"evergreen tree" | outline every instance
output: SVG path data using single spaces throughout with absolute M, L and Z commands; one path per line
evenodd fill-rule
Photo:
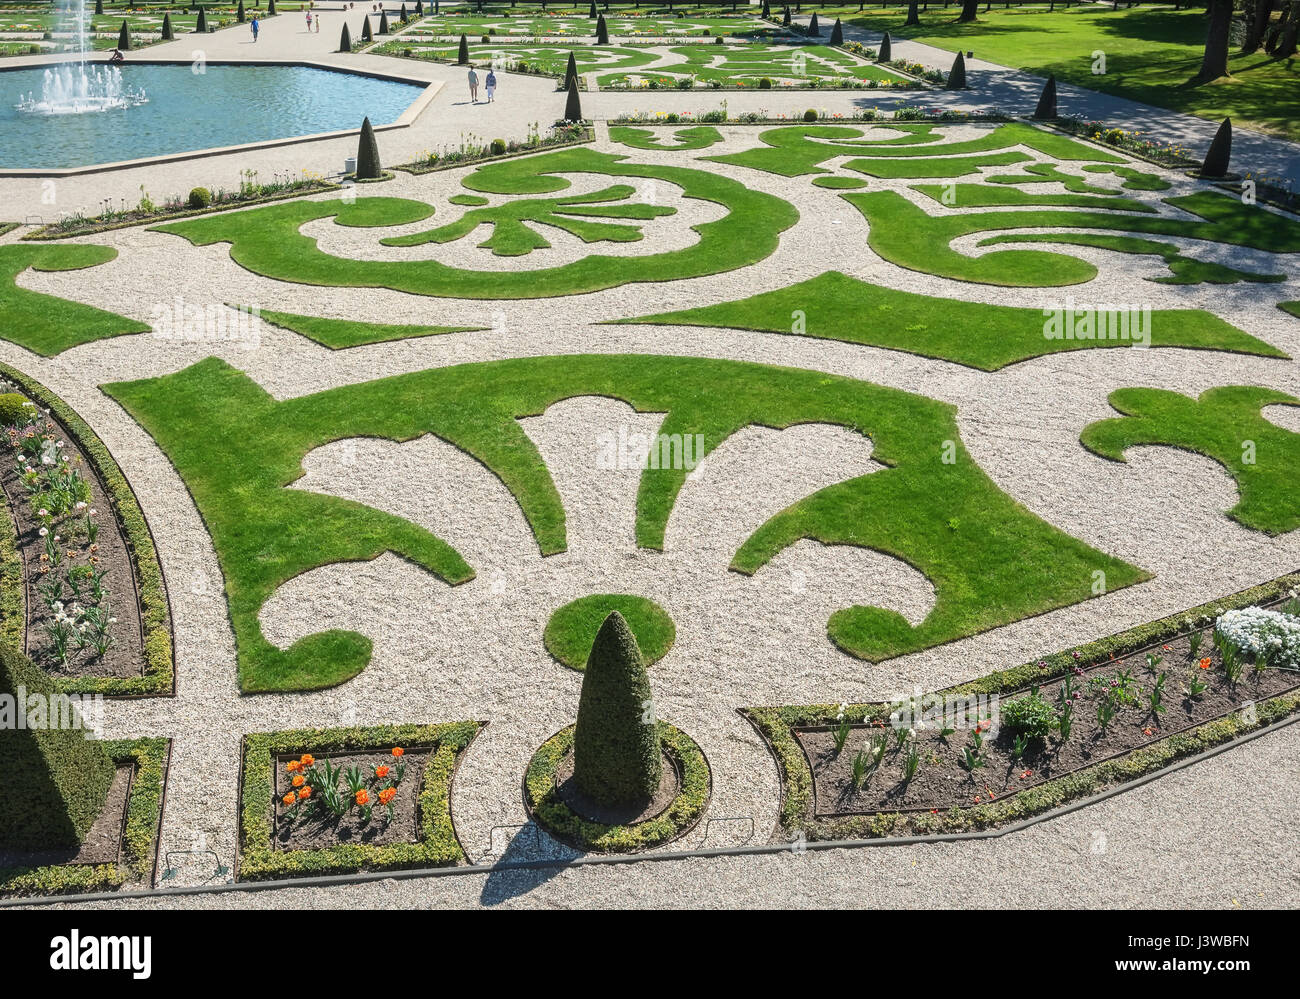
M 580 104 L 578 85 L 576 77 L 569 79 L 564 120 L 570 122 L 579 122 L 583 120 Z
M 373 180 L 382 177 L 382 172 L 376 138 L 369 118 L 365 117 L 360 131 L 355 178 L 359 180 Z
M 117 44 L 117 48 L 122 51 L 126 51 L 130 49 L 130 35 L 127 21 L 124 20 L 121 26 Z
M 966 88 L 966 74 L 964 53 L 958 52 L 952 67 L 945 86 L 946 90 L 954 90 Z
M 1058 117 L 1057 110 L 1057 87 L 1054 74 L 1050 74 L 1043 88 L 1037 106 L 1033 115 L 1034 119 L 1054 119 Z
M 1230 118 L 1225 117 L 1222 122 L 1214 138 L 1203 162 L 1200 175 L 1207 177 L 1222 177 L 1227 174 L 1230 161 L 1232 138 L 1232 128 Z
M 467 36 L 463 33 L 460 37 L 458 50 L 457 65 L 468 65 L 470 60 L 469 57 L 469 50 Z
M 879 46 L 877 60 L 879 62 L 886 63 L 892 61 L 892 43 L 890 34 L 886 31 Z

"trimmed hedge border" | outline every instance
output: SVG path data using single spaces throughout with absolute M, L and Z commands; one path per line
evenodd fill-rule
M 801 832 L 810 841 L 962 833 L 985 829 L 1031 817 L 1113 785 L 1129 781 L 1300 712 L 1300 691 L 1292 691 L 1256 705 L 1254 721 L 1237 712 L 1138 748 L 1122 757 L 1102 762 L 995 801 L 973 807 L 952 808 L 938 814 L 882 812 L 817 821 L 813 815 L 813 773 L 792 731 L 795 727 L 836 724 L 838 704 L 739 708 L 761 735 L 777 762 L 782 797 L 777 827 L 789 836 Z M 951 696 L 1004 694 L 1064 677 L 1078 662 L 1089 666 L 1175 637 L 1213 621 L 1221 611 L 1274 601 L 1300 586 L 1300 573 L 1290 573 L 1272 581 L 1129 630 L 1049 655 L 1044 670 L 1037 660 L 935 692 Z M 847 705 L 843 717 L 853 725 L 889 719 L 889 703 Z
M 175 689 L 175 671 L 168 598 L 161 567 L 152 535 L 136 497 L 120 468 L 98 436 L 63 400 L 30 377 L 0 361 L 0 376 L 16 384 L 31 400 L 48 409 L 87 456 L 106 491 L 134 562 L 138 584 L 143 637 L 144 661 L 142 675 L 129 677 L 83 677 L 55 680 L 63 693 L 100 694 L 111 697 L 171 695 Z M 4 576 L 4 540 L 0 537 L 0 576 Z M 10 612 L 0 604 L 0 616 Z
M 415 163 L 392 165 L 391 170 L 400 170 L 415 176 L 469 166 L 473 166 L 581 145 L 594 143 L 595 139 L 595 129 L 588 125 L 582 138 L 556 142 L 543 142 L 535 147 L 517 150 L 498 155 L 488 155 L 445 163 L 426 165 Z
M 127 806 L 121 862 L 106 864 L 63 864 L 29 868 L 0 869 L 0 893 L 19 895 L 39 895 L 76 894 L 112 891 L 129 882 L 144 882 L 151 888 L 171 741 L 165 738 L 147 738 L 139 740 L 107 741 L 103 746 L 116 765 L 136 764 Z
M 18 649 L 23 649 L 26 628 L 22 562 L 18 551 L 16 527 L 4 493 L 0 491 L 0 641 Z
M 461 757 L 486 722 L 468 721 L 437 725 L 399 725 L 359 728 L 307 729 L 245 735 L 241 752 L 240 795 L 240 840 L 235 879 L 243 881 L 405 868 L 457 865 L 468 861 L 456 834 L 450 808 L 450 785 Z M 273 829 L 274 759 L 279 754 L 309 752 L 324 758 L 333 753 L 387 749 L 393 746 L 431 747 L 419 800 L 420 841 L 377 846 L 352 842 L 315 850 L 274 850 L 272 842 Z
M 557 797 L 555 790 L 555 777 L 562 760 L 572 749 L 575 727 L 571 725 L 557 733 L 545 742 L 531 759 L 524 778 L 524 799 L 528 813 L 541 827 L 561 841 L 584 851 L 619 853 L 641 852 L 674 840 L 689 832 L 698 822 L 711 796 L 712 782 L 711 770 L 702 749 L 684 732 L 662 721 L 658 723 L 661 745 L 680 767 L 682 786 L 678 795 L 663 813 L 641 822 L 628 825 L 608 825 L 583 818 Z

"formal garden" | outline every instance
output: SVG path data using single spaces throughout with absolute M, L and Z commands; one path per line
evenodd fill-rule
M 999 835 L 1082 806 L 1104 823 L 1114 795 L 1276 730 L 1300 717 L 1300 223 L 1287 180 L 1254 173 L 1240 138 L 1269 116 L 1235 98 L 1153 96 L 1125 76 L 1128 97 L 1225 120 L 1210 141 L 1180 143 L 1073 112 L 1057 83 L 1090 86 L 1070 63 L 1110 5 L 1009 5 L 964 19 L 962 5 L 706 6 L 418 4 L 335 11 L 315 57 L 333 71 L 433 73 L 428 115 L 459 113 L 469 69 L 503 76 L 501 97 L 546 108 L 522 133 L 458 134 L 412 158 L 388 122 L 347 132 L 348 166 L 295 173 L 249 170 L 238 187 L 175 187 L 175 162 L 148 167 L 156 199 L 0 223 L 0 756 L 14 791 L 0 808 L 0 894 L 16 897 L 219 886 L 418 870 L 576 864 L 607 856 Z M 131 33 L 195 32 L 192 9 L 109 8 L 92 20 L 93 44 L 125 19 Z M 59 11 L 0 7 L 0 44 L 61 45 Z M 983 100 L 975 57 L 1044 73 L 1020 105 Z M 1190 10 L 1142 7 L 1106 21 L 1132 43 L 1165 15 L 1181 26 L 1159 43 L 1188 45 Z M 251 5 L 203 11 L 214 38 L 245 26 Z M 908 37 L 954 56 L 921 63 Z M 1029 59 L 1022 21 L 1050 38 Z M 306 11 L 282 3 L 272 26 Z

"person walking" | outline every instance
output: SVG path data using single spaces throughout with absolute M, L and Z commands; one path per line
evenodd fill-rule
M 497 84 L 497 79 L 493 70 L 489 68 L 485 81 L 486 94 L 488 104 L 494 101 L 494 94 Z
M 321 14 L 317 13 L 315 20 L 315 33 L 320 33 L 321 23 L 322 18 Z
M 306 13 L 306 29 L 308 33 L 312 32 L 313 17 L 311 12 L 309 9 Z
M 259 21 L 255 15 L 251 22 L 251 31 L 254 43 L 256 43 L 258 39 L 259 29 L 260 28 Z
M 468 81 L 471 97 L 471 103 L 477 103 L 478 82 L 478 77 L 475 70 L 472 66 L 468 72 Z

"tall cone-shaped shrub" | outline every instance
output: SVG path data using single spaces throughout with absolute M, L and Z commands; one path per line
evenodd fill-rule
M 245 23 L 246 15 L 243 0 L 240 0 L 236 12 L 237 23 Z
M 126 51 L 130 49 L 130 35 L 127 21 L 124 20 L 121 25 L 117 45 L 118 50 Z
M 355 178 L 359 180 L 369 180 L 378 179 L 381 175 L 381 167 L 376 138 L 370 121 L 367 116 L 363 121 L 360 131 Z
M 399 17 L 402 24 L 407 24 L 409 17 L 405 2 L 404 4 L 402 2 L 399 13 Z
M 417 17 L 424 17 L 424 12 L 422 0 L 417 0 L 415 7 L 415 13 Z
M 806 32 L 808 36 L 820 36 L 820 31 L 817 12 L 812 13 Z
M 207 25 L 205 10 L 200 7 L 196 23 L 195 33 L 207 33 L 208 30 Z
M 94 11 L 95 15 L 99 16 L 103 16 L 104 12 L 103 5 L 103 0 L 96 0 L 95 5 Z
M 892 61 L 892 41 L 889 33 L 885 31 L 878 49 L 877 62 L 886 63 Z
M 596 5 L 593 1 L 590 5 L 588 13 L 588 19 L 595 20 L 599 17 L 597 10 Z
M 1037 105 L 1033 115 L 1034 119 L 1054 119 L 1058 117 L 1057 110 L 1057 88 L 1054 74 L 1050 74 L 1044 86 Z
M 654 796 L 662 780 L 662 760 L 657 726 L 653 721 L 652 696 L 647 669 L 635 638 L 622 615 L 615 611 L 604 620 L 597 634 L 584 673 L 574 736 L 574 781 L 582 792 L 604 805 L 622 805 L 648 800 Z
M 949 90 L 966 89 L 966 73 L 964 53 L 958 52 L 945 85 L 945 89 Z
M 0 644 L 0 766 L 3 770 L 6 807 L 0 810 L 0 848 L 22 851 L 75 846 L 82 842 L 104 806 L 116 769 L 99 741 L 87 738 L 82 719 L 66 698 L 59 695 L 49 675 L 16 650 Z
M 569 80 L 568 85 L 564 120 L 571 122 L 581 122 L 582 115 L 576 76 Z
M 463 33 L 460 37 L 458 50 L 457 65 L 467 65 L 469 62 L 469 50 L 467 36 Z
M 339 46 L 339 52 L 351 52 L 352 43 L 348 26 L 345 22 L 342 28 Z
M 770 9 L 769 0 L 763 0 L 761 12 L 761 17 L 764 19 L 770 19 L 771 14 Z
M 597 43 L 606 46 L 609 42 L 608 28 L 603 14 L 598 16 L 596 31 L 596 35 Z
M 378 33 L 381 35 L 386 35 L 390 33 L 389 25 L 385 11 L 381 11 L 381 16 L 378 29 Z
M 1201 171 L 1202 175 L 1208 177 L 1221 177 L 1227 174 L 1230 161 L 1232 138 L 1232 128 L 1230 118 L 1225 117 L 1218 130 L 1204 159 Z
M 373 40 L 373 36 L 368 15 L 363 17 L 363 25 L 361 37 L 363 43 L 368 43 Z
M 567 91 L 571 85 L 576 88 L 578 76 L 576 64 L 576 60 L 574 52 L 570 49 L 563 85 Z
M 169 41 L 174 39 L 174 34 L 169 13 L 165 13 L 161 29 L 161 39 L 164 41 Z

